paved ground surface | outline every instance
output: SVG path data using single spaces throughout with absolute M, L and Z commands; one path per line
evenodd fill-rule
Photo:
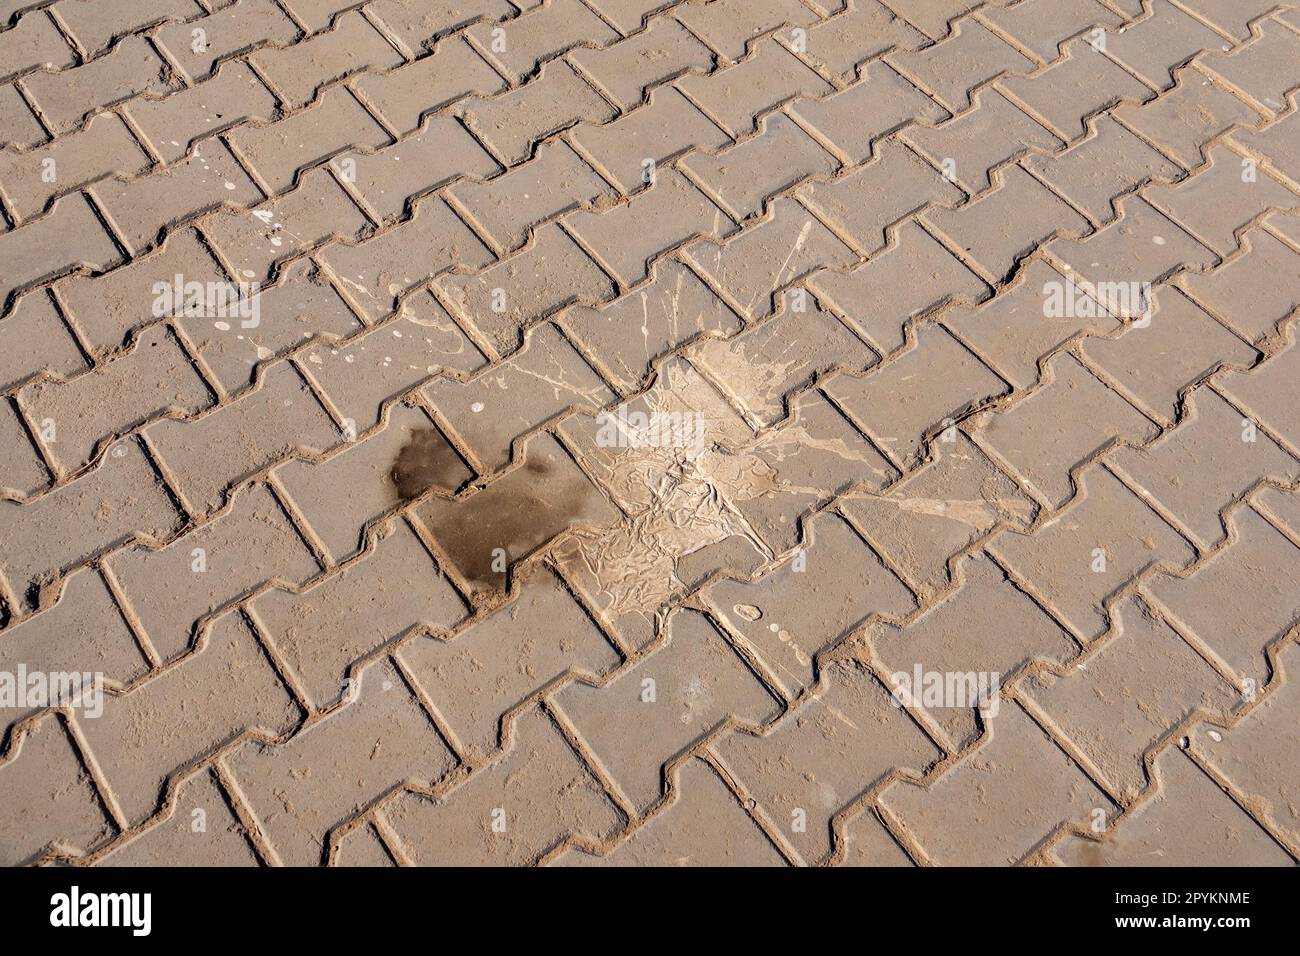
M 1300 8 L 1267 0 L 855 0 L 545 0 L 153 0 L 0 0 L 0 729 L 0 861 L 123 864 L 1293 864 L 1300 855 L 1300 341 Z

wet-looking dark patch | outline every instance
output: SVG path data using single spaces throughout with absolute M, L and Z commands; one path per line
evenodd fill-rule
M 504 590 L 508 567 L 576 522 L 604 524 L 617 520 L 617 512 L 552 438 L 539 436 L 530 441 L 526 463 L 458 501 L 434 497 L 420 504 L 415 512 L 462 576 L 476 590 Z
M 433 427 L 413 431 L 407 444 L 402 447 L 389 475 L 401 500 L 410 500 L 435 487 L 452 492 L 462 484 L 467 474 L 466 465 L 444 437 Z

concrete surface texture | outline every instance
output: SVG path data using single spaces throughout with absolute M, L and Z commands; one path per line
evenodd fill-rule
M 1295 864 L 1300 853 L 1300 118 L 1300 6 L 1263 0 L 0 0 L 0 861 L 9 864 L 978 865 Z

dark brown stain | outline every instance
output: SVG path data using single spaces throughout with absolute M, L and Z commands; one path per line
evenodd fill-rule
M 415 511 L 460 575 L 476 591 L 505 591 L 510 566 L 569 527 L 575 521 L 606 523 L 617 518 L 608 502 L 553 440 L 536 442 L 525 465 L 498 478 L 485 487 L 458 500 L 432 498 L 420 504 Z
M 445 438 L 435 428 L 424 428 L 412 432 L 410 439 L 400 451 L 391 469 L 390 476 L 399 497 L 404 501 L 414 499 L 434 487 L 453 492 L 464 483 L 468 473 L 466 465 Z

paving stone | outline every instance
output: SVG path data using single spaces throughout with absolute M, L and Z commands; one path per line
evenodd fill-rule
M 287 192 L 299 182 L 299 176 L 304 170 L 354 146 L 377 148 L 389 142 L 387 134 L 346 88 L 335 88 L 328 91 L 310 106 L 276 123 L 262 126 L 243 125 L 231 134 L 228 141 L 275 195 Z
M 21 666 L 29 673 L 100 675 L 105 686 L 121 687 L 142 676 L 148 666 L 119 607 L 100 572 L 89 567 L 69 574 L 55 601 L 46 609 L 6 630 L 1 660 L 6 674 L 15 674 Z M 41 709 L 21 701 L 0 707 L 0 727 L 7 731 L 14 723 Z M 96 702 L 87 702 L 87 708 L 98 707 Z
M 163 22 L 201 17 L 207 12 L 194 0 L 163 0 L 143 6 L 127 3 L 98 3 L 93 0 L 61 0 L 51 8 L 87 55 L 94 56 L 109 47 L 113 39 L 128 33 L 136 33 L 149 26 Z
M 451 312 L 479 335 L 483 343 L 503 353 L 514 351 L 524 329 L 572 303 L 594 304 L 613 297 L 614 286 L 605 273 L 557 224 L 549 223 L 537 228 L 529 246 L 477 274 L 444 276 L 435 283 L 436 290 Z
M 191 859 L 198 865 L 230 867 L 239 866 L 257 866 L 258 860 L 244 828 L 233 813 L 211 770 L 202 770 L 177 786 L 175 806 L 163 818 L 141 834 L 118 845 L 107 855 L 96 860 L 96 866 L 162 866 L 181 858 Z
M 1170 746 L 1156 758 L 1155 771 L 1161 786 L 1156 795 L 1121 818 L 1113 832 L 1100 840 L 1070 836 L 1051 852 L 1056 859 L 1069 866 L 1187 866 L 1228 865 L 1249 860 L 1252 866 L 1289 866 L 1293 860 L 1257 824 L 1184 754 Z M 1178 823 L 1192 818 L 1202 822 L 1193 833 Z
M 170 57 L 182 67 L 191 80 L 199 80 L 211 74 L 218 63 L 264 44 L 280 46 L 290 43 L 300 34 L 298 28 L 279 6 L 270 0 L 241 0 L 235 4 L 216 10 L 205 17 L 185 23 L 171 23 L 163 26 L 155 34 L 157 41 Z M 204 31 L 201 44 L 193 34 L 195 28 Z
M 972 303 L 985 295 L 986 285 L 926 231 L 913 221 L 907 221 L 895 232 L 895 245 L 850 272 L 824 271 L 812 277 L 808 284 L 822 303 L 862 332 L 869 343 L 881 354 L 893 353 L 905 343 L 904 328 L 909 321 L 953 300 Z M 917 277 L 927 278 L 926 285 L 917 284 Z
M 932 444 L 932 459 L 881 492 L 857 491 L 841 500 L 839 510 L 924 603 L 949 583 L 949 560 L 1002 527 L 1025 528 L 1033 514 L 1033 502 L 958 429 L 950 433 L 952 440 Z
M 797 191 L 798 198 L 864 255 L 872 256 L 884 249 L 889 240 L 889 227 L 931 204 L 950 206 L 963 199 L 962 193 L 910 150 L 891 140 L 884 140 L 871 162 L 826 183 L 816 182 L 806 184 Z
M 600 212 L 580 210 L 565 217 L 564 222 L 568 230 L 606 271 L 617 279 L 623 291 L 648 277 L 652 260 L 689 240 L 702 236 L 722 239 L 737 229 L 731 217 L 675 169 L 670 168 L 655 176 L 655 182 L 626 202 Z
M 367 11 L 385 27 L 389 36 L 397 38 L 413 53 L 419 53 L 422 45 L 432 45 L 434 38 L 445 35 L 453 30 L 479 20 L 500 20 L 512 14 L 511 6 L 503 0 L 437 0 L 378 0 L 367 7 Z
M 888 5 L 899 15 L 927 34 L 931 39 L 940 40 L 949 35 L 951 21 L 978 5 L 974 0 L 889 0 Z
M 15 866 L 37 858 L 48 849 L 66 849 L 76 853 L 104 840 L 111 834 L 111 823 L 101 808 L 94 785 L 58 718 L 52 714 L 37 723 L 11 748 L 8 761 L 0 767 L 0 792 L 11 806 L 22 807 L 21 812 L 7 816 L 0 841 L 3 855 L 0 859 L 5 865 Z
M 1012 104 L 992 87 L 972 94 L 972 108 L 937 126 L 913 126 L 903 131 L 900 137 L 940 169 L 949 168 L 952 180 L 972 195 L 992 186 L 991 169 L 1021 156 L 1031 151 L 1055 152 L 1062 144 L 1059 139 Z
M 527 241 L 531 229 L 574 208 L 592 203 L 609 194 L 609 187 L 565 142 L 543 144 L 532 159 L 487 182 L 459 182 L 446 191 L 447 196 L 500 256 L 518 249 Z
M 1186 416 L 1182 424 L 1145 449 L 1123 448 L 1110 457 L 1113 463 L 1137 486 L 1163 507 L 1203 548 L 1215 544 L 1224 537 L 1220 511 L 1259 480 L 1269 476 L 1288 483 L 1300 477 L 1300 462 L 1282 450 L 1267 434 L 1250 427 L 1251 421 L 1208 387 L 1194 389 L 1186 398 Z
M 834 515 L 819 515 L 806 526 L 811 536 L 796 558 L 754 583 L 726 580 L 717 582 L 703 593 L 709 610 L 754 651 L 787 695 L 796 696 L 815 682 L 814 658 L 838 645 L 873 615 L 903 616 L 915 606 L 911 594 L 893 573 L 883 566 L 862 539 L 842 519 Z
M 652 91 L 648 103 L 605 125 L 579 124 L 570 135 L 572 143 L 594 168 L 626 195 L 636 191 L 646 184 L 655 167 L 694 147 L 715 148 L 730 142 L 731 137 L 706 116 L 673 86 L 665 86 Z
M 472 26 L 465 32 L 479 51 L 516 85 L 536 69 L 540 63 L 579 45 L 604 46 L 620 37 L 581 0 L 552 0 L 547 4 L 525 11 L 519 17 L 496 26 L 480 23 Z
M 602 858 L 579 851 L 571 851 L 560 859 L 561 864 L 575 866 L 737 866 L 748 867 L 785 865 L 783 858 L 716 773 L 701 760 L 691 760 L 682 767 L 676 779 L 679 796 L 673 804 L 636 831 L 631 838 Z
M 1292 277 L 1300 276 L 1300 254 L 1263 228 L 1253 228 L 1242 234 L 1243 254 L 1209 273 L 1185 275 L 1183 284 L 1196 300 L 1247 338 L 1256 342 L 1272 334 L 1281 321 L 1293 313 L 1300 303 Z
M 306 173 L 299 188 L 281 197 L 269 200 L 251 210 L 220 210 L 205 217 L 200 224 L 204 236 L 228 265 L 231 273 L 246 282 L 266 283 L 271 280 L 281 264 L 332 239 L 358 238 L 370 231 L 370 223 L 338 182 L 325 169 L 315 169 Z
M 228 394 L 237 393 L 253 383 L 258 369 L 314 338 L 340 338 L 360 330 L 361 326 L 355 314 L 328 279 L 310 260 L 300 260 L 284 268 L 276 285 L 256 290 L 257 315 L 231 322 L 229 317 L 181 316 L 176 321 L 208 368 Z
M 1177 86 L 1163 95 L 1138 106 L 1131 103 L 1123 103 L 1113 111 L 1115 117 L 1157 146 L 1166 154 L 1188 169 L 1201 165 L 1203 147 L 1218 135 L 1238 124 L 1256 124 L 1260 116 L 1243 101 L 1220 88 L 1195 69 L 1189 67 L 1175 72 L 1179 81 Z
M 446 632 L 464 616 L 465 606 L 450 585 L 438 573 L 430 556 L 408 525 L 398 520 L 387 535 L 379 538 L 374 551 L 343 569 L 340 573 L 299 593 L 276 588 L 265 592 L 251 603 L 251 612 L 274 654 L 288 669 L 315 707 L 328 707 L 348 692 L 344 677 L 353 665 L 389 642 L 419 630 Z
M 5 303 L 14 292 L 81 268 L 102 271 L 121 261 L 116 246 L 88 201 L 79 193 L 60 198 L 45 216 L 24 226 L 0 235 L 0 257 L 5 261 L 7 274 L 0 278 L 0 303 Z
M 887 55 L 887 62 L 953 113 L 960 112 L 971 104 L 970 91 L 1005 73 L 1027 73 L 1033 69 L 1034 63 L 975 19 L 962 19 L 953 24 L 952 33 L 940 42 L 918 51 L 900 51 Z
M 450 495 L 473 475 L 423 412 L 396 404 L 389 413 L 387 427 L 346 446 L 322 462 L 292 460 L 274 469 L 275 481 L 284 488 L 290 501 L 336 563 L 343 560 L 361 548 L 363 528 L 408 497 L 436 488 Z M 418 471 L 415 487 L 399 488 L 393 478 L 394 465 L 408 446 L 428 451 L 433 465 Z
M 733 61 L 740 61 L 754 40 L 783 26 L 807 26 L 816 21 L 815 15 L 803 5 L 792 0 L 723 0 L 710 5 L 688 5 L 674 11 L 677 18 L 723 56 Z
M 54 140 L 47 146 L 23 153 L 0 152 L 0 187 L 6 204 L 20 222 L 31 219 L 43 212 L 50 199 L 114 173 L 132 175 L 146 170 L 151 164 L 125 124 L 116 114 L 108 113 L 92 117 L 83 130 Z
M 1295 145 L 1300 139 L 1300 123 L 1296 122 L 1295 113 L 1289 113 L 1258 133 L 1251 130 L 1234 131 L 1233 138 L 1255 154 L 1262 155 L 1270 167 L 1286 177 L 1293 190 L 1300 181 L 1300 165 L 1295 158 Z
M 566 410 L 577 407 L 600 408 L 615 398 L 602 381 L 590 370 L 554 326 L 548 323 L 527 332 L 523 347 L 490 373 L 465 382 L 444 378 L 425 387 L 422 392 L 460 446 L 470 452 L 475 463 L 486 471 L 498 471 L 510 462 L 512 443 Z
M 900 466 L 921 452 L 927 439 L 935 436 L 973 408 L 1006 392 L 1005 384 L 947 332 L 934 326 L 917 329 L 915 347 L 862 378 L 840 375 L 828 384 L 827 392 L 892 460 Z M 927 381 L 922 369 L 939 365 L 947 370 L 943 382 Z
M 250 55 L 248 61 L 279 95 L 287 108 L 301 108 L 314 99 L 322 86 L 366 69 L 380 71 L 396 67 L 404 62 L 402 57 L 360 12 L 349 12 L 335 19 L 330 29 L 289 47 L 262 49 Z
M 488 96 L 505 88 L 505 81 L 461 38 L 451 38 L 438 44 L 432 54 L 384 74 L 364 73 L 354 78 L 351 85 L 370 106 L 393 128 L 403 134 L 413 132 L 419 128 L 425 115 L 473 93 Z
M 996 187 L 974 201 L 954 209 L 938 208 L 926 211 L 921 220 L 963 253 L 986 281 L 1000 281 L 1011 275 L 1023 260 L 1045 240 L 1060 235 L 1079 236 L 1088 230 L 1088 223 L 1050 190 L 1015 163 L 994 174 Z
M 91 472 L 27 504 L 0 500 L 0 526 L 6 542 L 21 542 L 21 548 L 6 547 L 0 567 L 11 593 L 20 600 L 57 577 L 65 569 L 74 567 L 138 535 L 163 540 L 180 525 L 178 513 L 137 441 L 127 440 L 117 446 L 122 454 L 109 453 Z
M 652 19 L 645 31 L 601 49 L 577 48 L 568 55 L 568 60 L 610 100 L 625 113 L 642 103 L 646 89 L 666 82 L 690 71 L 707 72 L 714 66 L 713 53 L 676 20 L 664 17 Z
M 859 81 L 845 89 L 819 99 L 800 99 L 790 103 L 786 110 L 836 155 L 855 164 L 866 162 L 872 155 L 872 144 L 875 139 L 911 122 L 933 124 L 947 118 L 947 111 L 902 78 L 882 61 L 872 61 L 861 72 Z
M 733 731 L 714 748 L 729 771 L 757 801 L 761 811 L 794 847 L 806 863 L 815 863 L 831 853 L 831 819 L 862 792 L 896 768 L 926 769 L 939 755 L 937 749 L 900 709 L 893 706 L 889 692 L 861 666 L 852 662 L 835 662 L 826 669 L 824 686 L 794 718 L 781 721 L 767 738 Z M 773 767 L 774 756 L 782 764 Z
M 498 158 L 511 165 L 529 160 L 540 141 L 581 122 L 599 125 L 614 118 L 617 112 L 568 63 L 558 62 L 544 68 L 541 76 L 522 87 L 496 96 L 471 98 L 460 106 L 459 112 L 468 128 L 493 151 Z
M 393 313 L 406 293 L 455 268 L 478 269 L 493 261 L 493 255 L 472 231 L 440 197 L 429 196 L 413 202 L 411 217 L 380 235 L 359 243 L 335 242 L 323 249 L 319 258 L 345 286 L 368 319 L 378 321 Z
M 1232 150 L 1220 147 L 1208 151 L 1211 165 L 1178 185 L 1150 187 L 1144 193 L 1151 203 L 1176 221 L 1223 258 L 1238 248 L 1236 232 L 1271 209 L 1300 209 L 1300 196 L 1260 171 L 1250 180 L 1242 158 Z
M 48 456 L 62 475 L 79 470 L 91 461 L 102 441 L 110 440 L 151 419 L 165 415 L 187 416 L 199 413 L 211 404 L 212 396 L 176 338 L 163 326 L 156 326 L 140 334 L 132 351 L 100 370 L 62 382 L 38 381 L 24 388 L 19 399 L 31 420 L 42 424 L 37 434 Z
M 619 656 L 552 573 L 542 570 L 526 578 L 509 613 L 472 624 L 450 640 L 427 638 L 404 647 L 398 654 L 443 720 L 459 752 L 481 759 L 498 749 L 501 715 L 572 671 L 598 677 L 618 664 Z M 521 631 L 529 636 L 520 641 Z
M 710 333 L 725 336 L 740 330 L 740 320 L 695 274 L 674 260 L 664 259 L 653 268 L 650 282 L 596 309 L 578 306 L 565 310 L 559 322 L 598 367 L 602 377 L 624 394 L 637 391 L 649 373 L 655 359 L 700 335 Z
M 559 716 L 576 730 L 579 737 L 639 813 L 661 800 L 664 765 L 731 716 L 754 726 L 771 719 L 778 712 L 775 700 L 703 615 L 682 610 L 670 622 L 668 642 L 600 688 L 583 683 L 570 683 L 550 698 Z M 625 713 L 629 707 L 638 719 L 617 721 L 614 715 Z
M 1080 493 L 1073 505 L 1030 535 L 1006 531 L 988 547 L 1077 636 L 1086 641 L 1104 634 L 1109 616 L 1103 601 L 1144 570 L 1159 562 L 1175 568 L 1185 567 L 1195 557 L 1191 545 L 1104 467 L 1093 467 L 1083 472 L 1079 480 Z
M 1086 660 L 1063 677 L 1043 670 L 1022 684 L 1037 708 L 1044 714 L 1053 730 L 1089 759 L 1111 792 L 1130 802 L 1149 785 L 1142 758 L 1168 741 L 1172 732 L 1194 711 L 1228 714 L 1242 698 L 1182 637 L 1138 599 L 1127 596 L 1113 608 L 1112 632 Z
M 355 677 L 355 691 L 346 704 L 298 732 L 289 742 L 279 745 L 250 742 L 222 761 L 278 860 L 287 865 L 308 865 L 321 862 L 328 833 L 363 806 L 406 783 L 427 786 L 450 769 L 451 759 L 432 722 L 390 661 L 381 658 L 362 669 Z M 334 786 L 320 787 L 321 779 L 336 781 Z
M 1081 335 L 1098 336 L 1119 330 L 1120 322 L 1101 308 L 1085 289 L 1074 287 L 1075 309 L 1057 309 L 1052 306 L 1056 296 L 1064 297 L 1070 281 L 1039 258 L 1030 258 L 1010 284 L 1004 285 L 998 293 L 973 309 L 958 305 L 942 314 L 942 320 L 976 355 L 1016 388 L 1028 389 L 1040 380 L 1039 361 Z
M 226 496 L 228 488 L 301 448 L 313 453 L 326 450 L 343 440 L 322 407 L 298 374 L 283 364 L 269 371 L 258 390 L 192 421 L 161 421 L 147 427 L 144 434 L 191 513 L 209 513 L 221 505 Z M 214 472 L 205 466 L 214 459 L 222 462 L 221 470 Z
M 1008 702 L 991 722 L 989 735 L 977 749 L 978 763 L 963 762 L 947 772 L 927 790 L 905 782 L 888 788 L 881 797 L 881 804 L 919 844 L 929 858 L 939 865 L 1005 865 L 1023 858 L 1060 825 L 1089 817 L 1094 809 L 1110 810 L 1109 801 L 1047 736 L 1017 707 Z
M 416 134 L 373 153 L 342 154 L 333 160 L 333 164 L 352 186 L 379 221 L 386 225 L 406 217 L 413 199 L 449 183 L 459 177 L 486 178 L 498 173 L 500 167 L 456 120 L 447 116 L 429 117 Z
M 1106 115 L 1096 117 L 1090 135 L 1064 152 L 1053 157 L 1029 156 L 1022 161 L 1024 167 L 1079 209 L 1095 224 L 1109 223 L 1115 216 L 1114 199 L 1148 183 L 1171 180 L 1179 176 L 1179 169 L 1127 128 Z
M 529 439 L 520 451 L 524 463 L 484 489 L 461 499 L 427 498 L 415 512 L 440 549 L 440 555 L 467 590 L 487 595 L 505 588 L 510 567 L 562 533 L 576 527 L 604 527 L 616 521 L 616 511 L 552 436 L 544 432 Z
M 598 842 L 614 834 L 622 818 L 596 780 L 547 716 L 535 706 L 521 713 L 512 725 L 510 745 L 500 759 L 436 801 L 413 795 L 403 796 L 383 811 L 386 822 L 398 835 L 403 849 L 417 865 L 523 865 L 531 862 L 542 853 L 573 835 Z
M 912 50 L 926 43 L 927 38 L 876 0 L 863 0 L 845 12 L 808 30 L 804 55 L 822 71 L 836 75 L 842 80 L 855 80 L 857 66 L 865 61 L 895 48 Z
M 696 365 L 710 375 L 718 386 L 731 394 L 749 416 L 762 425 L 771 425 L 786 415 L 783 398 L 791 392 L 837 369 L 861 370 L 875 364 L 875 354 L 833 316 L 820 310 L 798 311 L 788 302 L 787 307 L 778 315 L 726 341 L 705 341 L 692 350 Z
M 1296 344 L 1296 326 L 1292 324 L 1289 345 L 1249 372 L 1235 371 L 1223 374 L 1220 381 L 1226 393 L 1249 412 L 1253 419 L 1259 421 L 1288 443 L 1292 451 L 1300 446 L 1300 431 L 1288 409 L 1294 408 L 1298 378 L 1296 374 L 1300 351 Z
M 770 39 L 758 44 L 754 52 L 742 62 L 706 76 L 689 75 L 676 81 L 674 85 L 730 135 L 736 139 L 755 129 L 758 116 L 797 97 L 819 96 L 831 92 L 832 87 L 782 46 Z
M 176 164 L 127 181 L 111 179 L 93 186 L 91 191 L 117 235 L 123 238 L 133 255 L 138 255 L 155 244 L 161 234 L 210 210 L 225 206 L 241 208 L 256 205 L 264 195 L 220 140 L 195 146 L 190 157 Z
M 175 162 L 188 154 L 195 143 L 248 120 L 268 122 L 276 117 L 277 99 L 242 60 L 224 64 L 210 80 L 160 99 L 143 97 L 131 100 L 119 107 L 152 150 L 167 162 Z
M 759 134 L 714 156 L 699 153 L 681 159 L 679 166 L 736 220 L 746 219 L 761 214 L 765 198 L 786 190 L 802 180 L 815 176 L 828 176 L 837 169 L 839 163 L 784 114 L 775 113 L 761 121 Z
M 723 246 L 703 239 L 682 250 L 682 256 L 740 313 L 756 319 L 773 314 L 779 293 L 821 266 L 851 264 L 857 257 L 823 225 L 802 207 L 790 199 L 782 198 L 771 202 L 766 218 L 748 226 Z M 810 283 L 815 292 L 818 285 Z
M 1123 318 L 1139 316 L 1148 306 L 1147 296 L 1134 287 L 1155 284 L 1183 267 L 1207 266 L 1217 261 L 1214 254 L 1139 196 L 1131 196 L 1116 201 L 1117 217 L 1115 221 L 1083 239 L 1057 238 L 1045 247 L 1059 266 L 1075 283 L 1088 282 L 1094 290 L 1094 297 L 1110 313 Z
M 1034 393 L 1006 411 L 989 414 L 976 428 L 977 441 L 1012 467 L 1024 479 L 1045 504 L 1057 509 L 1070 500 L 1075 492 L 1072 471 L 1120 440 L 1137 444 L 1155 438 L 1158 432 L 1155 425 L 1068 354 L 1060 354 L 1048 363 L 1044 384 Z M 1085 409 L 1085 415 L 1067 414 L 1067 409 Z
M 1224 45 L 1222 39 L 1205 25 L 1167 0 L 1152 0 L 1150 17 L 1116 31 L 1107 37 L 1107 54 L 1131 71 L 1153 89 L 1164 90 L 1173 85 L 1173 70 L 1202 49 L 1221 49 Z
M 32 110 L 13 83 L 0 84 L 0 148 L 15 146 L 30 147 L 46 139 L 46 134 Z
M 164 659 L 173 659 L 191 647 L 191 630 L 213 612 L 225 607 L 274 578 L 297 584 L 314 574 L 319 567 L 280 506 L 263 484 L 254 485 L 239 494 L 229 512 L 155 550 L 143 545 L 111 555 L 107 563 L 131 605 L 140 604 L 135 614 L 154 648 Z
M 1247 718 L 1230 730 L 1223 732 L 1205 724 L 1196 727 L 1191 735 L 1191 752 L 1242 792 L 1253 805 L 1262 809 L 1264 818 L 1289 840 L 1294 841 L 1300 830 L 1295 801 L 1295 770 L 1300 764 L 1300 756 L 1296 752 L 1294 735 L 1287 734 L 1286 728 L 1294 722 L 1297 710 L 1295 685 L 1285 684 L 1276 688 Z M 1292 646 L 1281 648 L 1280 660 L 1285 668 L 1295 668 L 1296 649 Z
M 238 615 L 230 614 L 215 624 L 194 654 L 142 684 L 129 695 L 106 698 L 102 715 L 79 717 L 77 723 L 116 803 L 130 824 L 139 823 L 154 811 L 164 793 L 164 784 L 174 768 L 183 767 L 252 729 L 276 736 L 290 732 L 299 722 L 299 711 L 256 639 Z M 164 736 L 155 732 L 158 725 L 168 728 Z
M 1168 575 L 1152 578 L 1146 590 L 1184 628 L 1205 645 L 1240 678 L 1259 689 L 1268 675 L 1262 649 L 1292 628 L 1300 612 L 1293 590 L 1280 582 L 1300 564 L 1300 549 L 1252 509 L 1242 509 L 1229 519 L 1238 537 L 1206 561 L 1193 576 L 1184 579 Z M 1262 578 L 1257 571 L 1263 567 L 1275 568 L 1280 576 L 1277 580 Z
M 339 414 L 352 437 L 370 431 L 382 417 L 385 404 L 404 395 L 432 377 L 446 371 L 467 372 L 482 365 L 482 356 L 433 297 L 420 293 L 407 301 L 392 319 L 343 345 L 322 344 L 306 351 L 299 366 Z
M 1276 115 L 1286 111 L 1286 95 L 1294 84 L 1286 77 L 1285 68 L 1300 55 L 1300 36 L 1276 20 L 1264 20 L 1259 26 L 1262 35 L 1228 55 L 1220 54 L 1203 56 L 1199 61 L 1203 68 L 1215 78 L 1253 103 Z M 1249 34 L 1249 29 L 1238 35 L 1245 36 Z
M 1030 76 L 1008 76 L 999 81 L 1000 90 L 1065 141 L 1072 142 L 1087 132 L 1086 118 L 1104 108 L 1123 102 L 1143 102 L 1153 97 L 1153 91 L 1094 48 L 1091 42 L 1078 40 L 1066 45 L 1066 58 Z
M 77 58 L 75 52 L 64 38 L 51 18 L 39 11 L 20 18 L 12 27 L 0 36 L 0 60 L 4 65 L 0 74 L 4 79 L 38 69 L 59 70 L 74 66 Z M 90 5 L 83 3 L 78 5 L 84 8 Z
M 989 6 L 980 11 L 982 20 L 1010 38 L 1045 63 L 1053 62 L 1061 55 L 1060 46 L 1068 39 L 1083 33 L 1090 39 L 1094 36 L 1090 28 L 1106 30 L 1121 25 L 1123 21 L 1113 10 L 1093 0 L 1029 0 L 1005 7 Z
M 1031 661 L 1049 660 L 1062 664 L 1076 655 L 1078 649 L 1070 637 L 1007 577 L 1006 573 L 985 555 L 977 554 L 957 561 L 954 577 L 959 586 L 905 626 L 878 625 L 871 628 L 869 639 L 874 656 L 889 674 L 891 696 L 899 704 L 921 709 L 942 729 L 949 752 L 974 744 L 982 727 L 994 726 L 995 734 L 1006 709 L 1015 706 L 1000 697 L 1001 687 Z M 998 620 L 1006 631 L 995 647 L 973 638 L 970 620 Z M 946 693 L 932 701 L 928 675 L 941 675 Z
M 1175 424 L 1179 395 L 1221 365 L 1250 367 L 1259 355 L 1175 290 L 1166 289 L 1157 295 L 1149 325 L 1131 327 L 1116 338 L 1088 338 L 1082 343 L 1081 352 L 1088 362 L 1122 387 L 1130 398 L 1148 415 L 1167 428 Z
M 57 133 L 71 132 L 79 127 L 88 115 L 141 93 L 164 94 L 175 88 L 166 79 L 170 71 L 142 36 L 129 36 L 113 48 L 107 55 L 75 67 L 57 72 L 35 72 L 24 77 L 19 81 L 32 99 L 45 124 Z
M 28 377 L 43 372 L 66 377 L 86 366 L 75 341 L 48 294 L 42 291 L 18 297 L 13 313 L 0 324 L 0 391 L 8 391 Z

